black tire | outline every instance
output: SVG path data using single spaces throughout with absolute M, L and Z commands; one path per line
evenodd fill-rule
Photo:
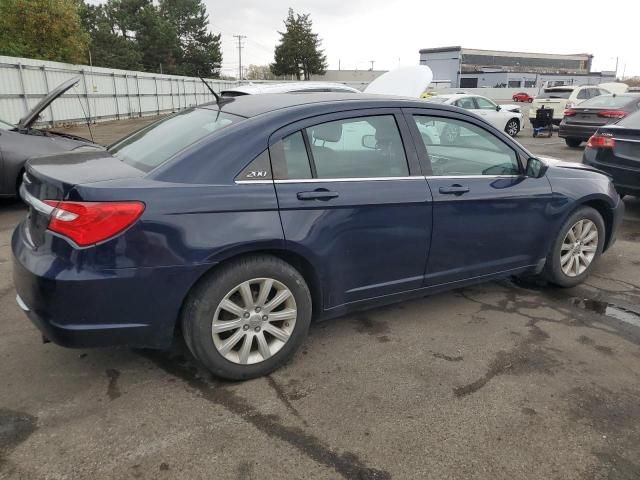
M 626 190 L 622 189 L 616 189 L 618 194 L 622 200 L 625 196 L 632 196 L 633 194 Z
M 290 359 L 306 338 L 311 320 L 312 312 L 311 296 L 307 285 L 301 274 L 289 264 L 278 258 L 268 255 L 255 255 L 232 261 L 214 272 L 200 282 L 189 294 L 181 315 L 181 324 L 186 344 L 194 355 L 216 376 L 232 380 L 245 380 L 265 375 L 277 369 Z M 253 364 L 239 364 L 228 360 L 217 350 L 212 337 L 212 322 L 217 308 L 226 295 L 235 287 L 243 282 L 256 278 L 272 278 L 285 285 L 291 292 L 296 303 L 297 315 L 294 328 L 289 338 L 279 351 L 267 359 Z
M 505 132 L 512 137 L 516 136 L 520 130 L 520 124 L 518 120 L 516 119 L 510 119 L 505 126 Z
M 573 148 L 578 148 L 582 144 L 582 140 L 578 138 L 577 138 L 567 137 L 569 138 L 565 138 L 565 142 L 568 147 Z
M 543 275 L 549 282 L 561 287 L 567 288 L 575 286 L 583 282 L 588 276 L 601 255 L 605 240 L 606 228 L 602 217 L 598 211 L 590 207 L 585 206 L 579 208 L 567 218 L 560 229 L 558 234 L 547 257 L 544 270 Z M 570 228 L 574 226 L 578 221 L 583 219 L 587 219 L 592 221 L 595 225 L 598 231 L 598 238 L 597 247 L 594 257 L 584 272 L 576 276 L 571 277 L 564 273 L 561 266 L 561 250 L 563 242 Z

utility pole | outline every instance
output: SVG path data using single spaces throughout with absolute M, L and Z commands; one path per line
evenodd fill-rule
M 242 49 L 243 47 L 242 40 L 248 38 L 244 35 L 239 34 L 237 35 L 233 35 L 233 37 L 237 38 L 238 42 L 239 67 L 238 73 L 238 80 L 242 80 Z
M 616 59 L 615 74 L 616 79 L 617 81 L 618 66 L 619 58 L 617 55 Z
M 339 59 L 338 64 L 338 71 L 342 70 L 341 69 L 341 59 Z
M 371 65 L 371 69 L 369 70 L 373 71 L 374 70 L 374 66 L 375 60 L 372 60 L 370 61 Z

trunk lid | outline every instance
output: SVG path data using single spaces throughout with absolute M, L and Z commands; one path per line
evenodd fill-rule
M 52 209 L 45 200 L 87 200 L 74 197 L 74 189 L 77 185 L 81 185 L 109 180 L 140 177 L 146 175 L 142 171 L 126 164 L 105 151 L 80 151 L 33 158 L 27 162 L 20 194 L 29 207 L 26 223 L 27 234 L 35 248 L 43 244 Z
M 80 80 L 80 76 L 76 76 L 59 85 L 48 94 L 30 111 L 21 119 L 19 121 L 18 128 L 26 130 L 30 129 L 40 115 L 51 103 L 68 90 L 76 85 Z

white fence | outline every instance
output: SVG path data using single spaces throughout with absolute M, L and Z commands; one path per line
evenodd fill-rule
M 80 82 L 52 104 L 43 114 L 39 123 L 48 124 L 84 121 L 88 118 L 94 121 L 128 118 L 170 112 L 214 100 L 211 94 L 199 78 L 149 73 L 75 65 L 22 58 L 0 56 L 0 118 L 11 123 L 15 123 L 57 85 L 74 76 L 81 76 Z M 209 84 L 218 91 L 238 83 L 208 79 Z

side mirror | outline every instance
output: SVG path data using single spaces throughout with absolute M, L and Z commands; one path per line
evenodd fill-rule
M 548 166 L 544 162 L 537 158 L 533 157 L 528 159 L 526 167 L 526 176 L 533 178 L 539 178 L 543 177 L 546 172 Z
M 377 143 L 376 139 L 374 135 L 364 135 L 362 138 L 361 143 L 363 147 L 370 149 L 375 149 L 377 145 Z
M 500 105 L 496 105 L 496 111 L 498 111 L 498 113 L 501 109 Z

